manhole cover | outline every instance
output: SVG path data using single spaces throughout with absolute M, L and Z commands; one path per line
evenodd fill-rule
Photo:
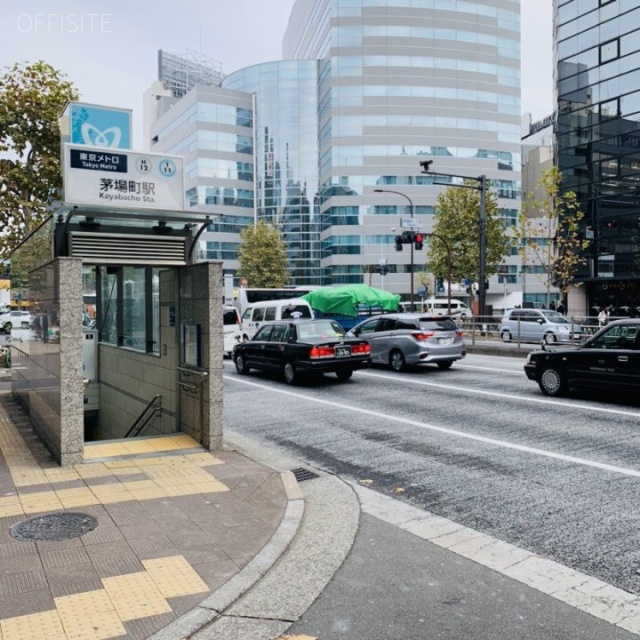
M 10 530 L 10 534 L 15 540 L 35 542 L 42 541 L 59 541 L 74 538 L 85 534 L 97 528 L 98 524 L 97 519 L 88 514 L 76 512 L 63 512 L 40 516 L 15 524 Z

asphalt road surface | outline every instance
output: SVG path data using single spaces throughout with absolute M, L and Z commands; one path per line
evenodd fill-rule
M 229 360 L 224 364 L 225 427 L 289 454 L 305 462 L 355 482 L 365 481 L 368 487 L 407 502 L 640 595 L 640 551 L 636 542 L 640 521 L 640 400 L 583 394 L 561 399 L 546 398 L 523 374 L 524 359 L 473 354 L 447 371 L 427 366 L 398 374 L 379 367 L 355 373 L 351 381 L 341 382 L 331 374 L 314 383 L 289 388 L 279 377 L 255 372 L 240 377 Z

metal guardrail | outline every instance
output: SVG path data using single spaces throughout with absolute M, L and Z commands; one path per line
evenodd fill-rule
M 464 332 L 465 339 L 470 341 L 473 346 L 476 342 L 501 340 L 499 329 L 501 323 L 501 319 L 494 316 L 480 317 L 476 316 L 470 319 L 456 322 Z M 583 338 L 583 340 L 597 332 L 601 327 L 596 316 L 566 316 L 566 318 L 574 327 L 580 327 Z M 521 343 L 529 345 L 533 343 L 525 343 L 515 336 L 511 344 L 514 347 L 519 348 Z M 610 321 L 620 318 L 611 316 Z

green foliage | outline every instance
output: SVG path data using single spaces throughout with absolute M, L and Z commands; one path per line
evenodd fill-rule
M 480 206 L 480 191 L 476 189 L 450 186 L 438 195 L 433 232 L 446 240 L 451 253 L 451 270 L 453 282 L 458 282 L 466 278 L 473 281 L 478 279 L 480 254 L 479 230 Z M 499 217 L 496 195 L 487 190 L 485 206 L 486 220 L 486 260 L 485 271 L 487 279 L 496 273 L 499 265 L 511 246 L 511 239 L 506 235 L 504 227 Z M 428 252 L 428 264 L 432 273 L 440 277 L 447 277 L 447 249 L 441 238 L 429 237 Z M 476 181 L 467 183 L 475 186 Z
M 286 245 L 277 227 L 260 220 L 255 226 L 251 225 L 245 228 L 240 234 L 242 242 L 239 248 L 239 276 L 247 279 L 250 287 L 281 287 L 286 285 L 290 282 L 289 267 Z
M 16 245 L 45 219 L 48 206 L 61 197 L 62 181 L 60 163 L 60 134 L 58 120 L 67 102 L 79 99 L 77 91 L 62 73 L 43 61 L 32 63 L 17 63 L 0 76 L 0 229 L 0 256 L 7 256 Z
M 555 166 L 544 172 L 535 192 L 542 194 L 539 200 L 534 193 L 528 194 L 523 203 L 523 208 L 517 233 L 517 237 L 520 242 L 519 250 L 525 266 L 532 263 L 543 267 L 545 272 L 541 276 L 547 288 L 548 298 L 551 285 L 557 286 L 563 293 L 567 293 L 579 267 L 586 264 L 587 258 L 585 251 L 591 242 L 580 234 L 581 224 L 584 214 L 579 208 L 576 194 L 572 191 L 561 192 L 562 174 Z

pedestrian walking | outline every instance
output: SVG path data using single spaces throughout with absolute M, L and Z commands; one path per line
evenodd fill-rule
M 552 300 L 549 305 L 549 309 L 553 311 L 557 310 L 556 309 L 555 302 Z
M 561 314 L 564 315 L 565 311 L 564 304 L 561 302 L 563 301 L 559 301 L 556 307 L 556 311 Z
M 604 307 L 600 310 L 600 311 L 598 315 L 598 323 L 599 327 L 603 327 L 607 324 L 609 320 L 609 316 L 608 309 Z

